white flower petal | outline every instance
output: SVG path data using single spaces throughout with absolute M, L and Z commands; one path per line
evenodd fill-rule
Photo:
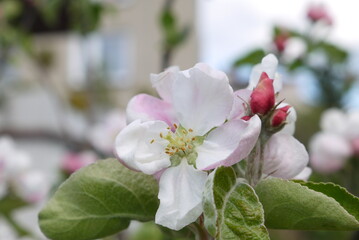
M 198 63 L 193 67 L 198 69 L 209 76 L 216 79 L 220 79 L 224 81 L 228 81 L 227 75 L 223 72 L 216 69 L 212 68 L 207 64 L 203 63 Z
M 229 86 L 227 78 L 226 80 L 219 78 L 215 78 L 195 67 L 189 70 L 190 77 L 186 77 L 183 73 L 174 81 L 173 104 L 179 123 L 186 128 L 193 128 L 195 135 L 203 135 L 213 128 L 213 127 L 221 125 L 227 118 L 232 108 L 233 100 L 233 89 Z
M 332 132 L 332 133 L 341 134 L 345 134 L 346 128 L 347 117 L 345 113 L 338 109 L 333 109 L 335 108 L 327 110 L 323 113 L 321 118 L 320 125 L 323 131 Z
M 248 122 L 240 119 L 230 121 L 212 131 L 207 137 L 202 145 L 195 148 L 198 154 L 196 162 L 196 168 L 203 170 L 209 170 L 221 165 L 230 166 L 243 159 L 248 156 L 248 155 L 254 146 L 258 138 L 261 127 L 261 122 L 258 116 L 254 115 Z
M 184 159 L 179 166 L 168 168 L 161 176 L 159 184 L 159 193 L 158 197 L 160 200 L 160 205 L 155 217 L 155 222 L 158 224 L 174 230 L 179 230 L 196 220 L 201 214 L 203 210 L 202 205 L 202 195 L 207 177 L 206 173 L 195 169 L 190 165 Z
M 151 74 L 151 80 L 152 86 L 156 89 L 158 93 L 165 102 L 171 103 L 172 101 L 172 88 L 173 82 L 178 76 L 179 68 L 176 66 L 172 66 L 163 72 L 159 74 Z
M 251 90 L 253 90 L 257 85 L 259 81 L 260 77 L 263 72 L 266 72 L 269 77 L 270 78 L 274 80 L 273 84 L 275 92 L 279 92 L 280 91 L 282 87 L 282 83 L 280 77 L 280 75 L 276 73 L 278 62 L 277 58 L 272 54 L 269 54 L 263 58 L 261 64 L 258 64 L 254 66 L 251 73 L 250 78 L 249 84 L 247 88 Z
M 171 165 L 170 164 L 169 156 L 165 152 L 165 148 L 169 141 L 160 138 L 160 133 L 166 134 L 168 125 L 161 121 L 149 121 L 141 123 L 141 120 L 136 120 L 122 130 L 116 138 L 116 144 L 115 148 L 117 156 L 122 160 L 124 164 L 133 169 L 141 171 L 147 174 L 153 174 Z
M 250 96 L 252 92 L 251 90 L 247 89 L 242 89 L 235 92 L 234 93 L 234 100 L 232 109 L 230 114 L 228 118 L 229 120 L 234 119 L 241 118 L 247 115 L 249 115 L 248 114 L 250 110 L 249 101 L 250 103 Z
M 264 153 L 264 162 L 263 171 L 265 174 L 286 179 L 291 179 L 297 175 L 307 166 L 309 157 L 307 152 L 303 144 L 290 135 L 278 133 L 271 137 L 265 146 Z
M 297 37 L 292 37 L 287 40 L 285 49 L 283 55 L 283 61 L 286 63 L 290 63 L 299 58 L 307 51 L 307 45 L 301 38 Z
M 310 162 L 313 169 L 319 172 L 326 173 L 331 173 L 340 170 L 344 165 L 347 160 L 352 153 L 352 149 L 349 141 L 340 135 L 328 132 L 322 132 L 314 135 L 309 143 L 310 155 Z
M 305 167 L 298 175 L 293 178 L 294 179 L 298 180 L 302 180 L 307 181 L 312 173 L 312 169 L 309 167 Z
M 140 119 L 143 121 L 158 120 L 165 121 L 169 126 L 175 123 L 174 113 L 171 104 L 163 101 L 159 99 L 146 94 L 140 94 L 133 97 L 128 104 L 126 109 L 127 121 L 129 123 L 135 120 Z

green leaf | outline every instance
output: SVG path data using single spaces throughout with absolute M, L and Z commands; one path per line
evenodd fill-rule
M 130 220 L 148 221 L 153 219 L 158 207 L 158 185 L 155 179 L 151 176 L 129 170 L 121 164 L 116 159 L 109 159 L 100 161 L 78 171 L 60 186 L 58 190 L 39 215 L 40 228 L 46 236 L 54 240 L 67 240 L 72 239 L 81 240 L 94 239 L 111 235 L 128 227 Z
M 265 52 L 261 49 L 255 49 L 246 55 L 237 59 L 233 64 L 233 67 L 239 67 L 242 65 L 247 64 L 254 65 L 260 63 L 262 59 L 265 55 Z
M 264 208 L 265 216 L 265 223 L 268 228 L 281 229 L 316 230 L 355 230 L 359 229 L 358 213 L 359 209 L 359 199 L 350 194 L 343 188 L 331 183 L 327 184 L 323 183 L 297 182 L 274 178 L 261 181 L 256 187 L 256 192 Z
M 252 188 L 241 179 L 236 179 L 235 171 L 231 168 L 221 167 L 218 168 L 210 174 L 206 183 L 203 202 L 204 202 L 204 213 L 205 219 L 204 223 L 209 233 L 218 240 L 228 239 L 251 240 L 258 240 L 269 239 L 267 231 L 264 225 L 264 214 L 261 203 L 259 201 L 257 196 Z
M 327 55 L 330 60 L 331 61 L 340 63 L 345 62 L 348 58 L 348 52 L 338 46 L 335 45 L 328 42 L 320 42 L 319 44 L 314 47 L 316 47 L 323 50 Z

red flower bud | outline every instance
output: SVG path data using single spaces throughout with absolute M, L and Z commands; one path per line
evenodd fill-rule
M 325 22 L 329 25 L 332 25 L 333 21 L 331 16 L 328 13 L 324 6 L 320 5 L 316 5 L 318 6 L 311 6 L 308 10 L 307 15 L 310 20 L 314 22 L 320 21 L 324 21 Z
M 275 110 L 272 116 L 271 121 L 271 126 L 273 127 L 277 127 L 284 123 L 285 119 L 286 120 L 288 113 L 288 111 L 291 106 L 288 105 L 281 108 Z
M 250 105 L 251 109 L 254 114 L 260 114 L 264 115 L 268 113 L 274 106 L 275 102 L 275 94 L 273 84 L 273 80 L 269 78 L 267 74 L 264 71 L 261 75 L 259 82 L 256 87 L 253 91 L 250 97 Z

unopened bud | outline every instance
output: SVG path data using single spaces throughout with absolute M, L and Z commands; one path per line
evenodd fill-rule
M 267 114 L 274 106 L 275 104 L 275 94 L 273 84 L 273 80 L 269 78 L 267 74 L 264 71 L 261 75 L 259 82 L 256 87 L 253 91 L 250 97 L 250 105 L 252 112 L 252 113 L 257 114 L 257 113 L 263 115 Z
M 275 46 L 278 51 L 279 52 L 283 52 L 285 50 L 288 40 L 290 37 L 289 33 L 283 29 L 280 29 L 280 33 L 275 36 L 273 41 Z
M 317 6 L 312 6 L 308 9 L 307 16 L 312 22 L 322 21 L 328 24 L 328 25 L 332 25 L 333 21 L 332 17 L 329 15 L 325 7 L 321 5 L 315 5 Z
M 285 121 L 287 117 L 289 108 L 291 108 L 292 107 L 288 105 L 281 108 L 276 109 L 274 112 L 270 121 L 272 127 L 277 127 L 283 124 Z

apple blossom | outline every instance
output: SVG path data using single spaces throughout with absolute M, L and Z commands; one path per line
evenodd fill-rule
M 337 134 L 328 132 L 321 132 L 314 135 L 309 144 L 310 148 L 310 159 L 312 168 L 319 172 L 324 173 L 330 173 L 335 172 L 341 169 L 344 165 L 349 156 L 353 153 L 349 142 L 343 137 Z
M 322 173 L 332 173 L 342 169 L 349 157 L 358 152 L 359 126 L 359 111 L 350 111 L 346 113 L 344 111 L 337 109 L 329 109 L 322 114 L 321 120 L 320 124 L 322 131 L 314 135 L 309 144 L 310 148 L 310 159 L 313 169 Z
M 159 178 L 159 193 L 160 205 L 155 218 L 156 223 L 175 230 L 179 230 L 197 219 L 202 212 L 202 193 L 207 176 L 207 171 L 221 165 L 229 166 L 245 158 L 256 143 L 260 130 L 260 121 L 257 115 L 247 121 L 235 117 L 226 122 L 230 115 L 236 115 L 233 111 L 234 94 L 225 74 L 201 63 L 186 71 L 180 71 L 176 68 L 171 68 L 163 73 L 156 75 L 152 75 L 151 81 L 162 99 L 155 98 L 144 94 L 138 95 L 131 99 L 127 107 L 128 120 L 130 124 L 119 133 L 116 140 L 116 153 L 120 160 L 131 169 L 141 171 L 147 174 L 157 174 Z
M 10 138 L 6 137 L 2 137 L 0 140 L 0 198 L 5 196 L 9 190 L 13 191 L 16 195 L 21 198 L 25 201 L 30 203 L 34 203 L 39 201 L 43 199 L 47 192 L 49 188 L 48 184 L 45 180 L 44 174 L 38 172 L 31 169 L 31 160 L 28 154 L 17 149 L 14 142 Z

